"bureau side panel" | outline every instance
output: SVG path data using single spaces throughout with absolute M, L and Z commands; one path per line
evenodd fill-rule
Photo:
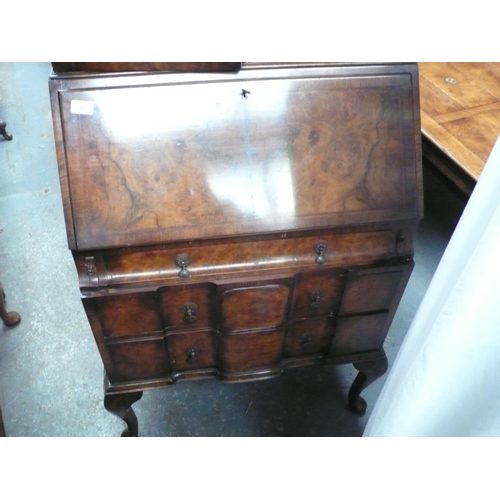
M 54 135 L 59 173 L 61 191 L 66 230 L 69 248 L 76 249 L 76 242 L 71 199 L 71 192 L 68 173 L 64 140 L 65 138 L 61 116 L 59 98 L 60 82 L 53 80 L 49 80 L 49 86 Z

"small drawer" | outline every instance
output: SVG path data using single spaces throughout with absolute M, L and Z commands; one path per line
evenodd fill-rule
M 221 335 L 221 366 L 222 370 L 228 373 L 243 372 L 276 366 L 280 361 L 282 357 L 282 350 L 284 334 L 284 329 L 254 332 L 248 332 L 225 335 Z
M 289 286 L 276 284 L 272 285 L 254 286 L 230 289 L 222 293 L 221 300 L 221 322 L 222 330 L 228 332 L 255 329 L 267 329 L 280 326 L 285 323 L 289 295 L 290 290 Z
M 337 323 L 331 343 L 329 356 L 342 355 L 374 350 L 378 350 L 382 348 L 388 329 L 390 325 L 388 313 L 380 313 L 376 314 L 372 314 L 338 318 Z
M 148 340 L 114 343 L 110 343 L 105 347 L 111 361 L 111 366 L 106 366 L 106 371 L 108 375 L 109 379 L 112 383 L 162 379 L 168 377 L 168 366 L 167 351 L 165 347 L 163 339 L 156 339 L 152 340 Z M 102 357 L 106 359 L 107 355 Z
M 342 294 L 345 278 L 348 271 L 336 270 L 322 270 L 308 273 L 302 273 L 295 276 L 294 283 L 294 288 L 292 300 L 292 313 L 294 319 L 299 319 L 311 316 L 320 316 L 337 312 L 338 307 Z
M 394 267 L 372 268 L 349 272 L 346 288 L 342 300 L 339 313 L 340 315 L 366 313 L 364 312 L 389 310 L 394 300 L 403 290 L 400 286 L 402 283 L 403 278 L 408 278 L 410 273 L 400 267 L 392 266 Z
M 156 293 L 147 293 L 140 293 L 120 295 L 112 295 L 96 298 L 84 299 L 84 305 L 90 320 L 93 325 L 97 321 L 102 331 L 103 335 L 107 337 L 118 336 L 127 336 L 151 333 L 163 330 L 163 322 L 159 311 Z
M 196 285 L 174 286 L 161 288 L 158 293 L 161 311 L 167 327 L 190 326 L 198 328 L 204 328 L 212 326 L 213 297 L 215 296 L 215 285 L 210 284 Z
M 211 330 L 205 331 L 177 332 L 169 332 L 166 337 L 166 343 L 171 369 L 173 371 L 195 370 L 205 368 L 215 367 L 216 363 L 215 358 L 215 332 Z
M 321 353 L 325 353 L 328 351 L 329 341 L 333 329 L 334 319 L 330 317 L 314 318 L 295 322 L 287 327 L 285 336 L 284 351 L 286 356 L 300 356 Z

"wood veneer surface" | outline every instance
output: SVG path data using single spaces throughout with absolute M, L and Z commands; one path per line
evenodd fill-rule
M 478 180 L 494 144 L 500 132 L 500 63 L 488 62 L 461 63 L 439 62 L 419 62 L 421 122 L 423 135 L 448 156 L 455 166 L 476 182 Z

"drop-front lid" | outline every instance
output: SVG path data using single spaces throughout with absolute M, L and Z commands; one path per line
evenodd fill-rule
M 360 66 L 323 65 L 316 67 L 244 68 L 237 74 L 175 74 L 169 73 L 114 75 L 66 79 L 55 76 L 50 81 L 56 143 L 70 248 L 87 249 L 150 244 L 177 241 L 353 225 L 382 221 L 414 219 L 420 217 L 420 138 L 416 65 Z

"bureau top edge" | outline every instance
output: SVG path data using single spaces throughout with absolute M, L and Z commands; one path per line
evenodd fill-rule
M 183 79 L 196 80 L 203 80 L 232 79 L 248 71 L 256 71 L 265 70 L 266 74 L 273 70 L 314 70 L 331 69 L 339 71 L 355 71 L 357 67 L 360 71 L 379 72 L 383 68 L 390 73 L 400 72 L 402 67 L 417 67 L 417 62 L 310 62 L 242 62 L 239 70 L 235 71 L 185 71 L 171 70 L 103 71 L 81 71 L 57 72 L 52 68 L 49 79 L 62 81 L 81 80 L 97 78 L 108 78 L 112 80 L 119 77 L 130 76 L 175 76 Z

